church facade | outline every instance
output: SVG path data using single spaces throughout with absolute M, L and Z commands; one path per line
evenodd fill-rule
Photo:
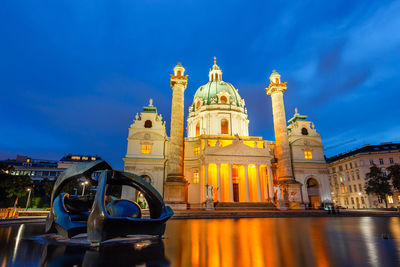
M 178 112 L 173 110 L 171 116 L 175 126 L 171 126 L 171 137 L 167 136 L 164 121 L 151 101 L 135 119 L 129 129 L 127 153 L 124 159 L 124 170 L 141 176 L 146 179 L 169 201 L 174 202 L 174 193 L 180 199 L 181 207 L 195 209 L 219 206 L 252 205 L 271 206 L 283 209 L 290 208 L 301 208 L 307 205 L 315 207 L 331 202 L 327 165 L 325 161 L 321 139 L 312 122 L 307 120 L 307 116 L 301 115 L 297 111 L 287 124 L 283 100 L 283 93 L 286 89 L 286 83 L 282 83 L 279 74 L 274 71 L 270 77 L 270 84 L 266 90 L 267 94 L 271 96 L 273 109 L 275 137 L 275 141 L 264 140 L 261 136 L 250 136 L 249 131 L 249 121 L 245 101 L 233 85 L 222 80 L 222 72 L 214 59 L 214 64 L 209 72 L 208 82 L 198 88 L 189 107 L 187 119 L 186 137 L 182 138 L 182 146 L 176 144 L 180 134 L 177 126 L 183 126 L 176 117 Z M 184 178 L 182 189 L 172 189 L 168 181 L 168 171 L 174 169 L 175 174 L 180 168 Z M 183 65 L 178 64 L 174 69 L 174 73 L 171 78 L 171 87 L 176 91 L 176 79 L 183 82 L 182 95 L 186 86 Z M 183 106 L 183 100 L 174 95 L 172 105 Z M 181 153 L 183 158 L 181 166 L 176 163 Z

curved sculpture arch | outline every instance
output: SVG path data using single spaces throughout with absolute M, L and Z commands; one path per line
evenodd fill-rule
M 66 237 L 71 237 L 77 234 L 87 232 L 88 236 L 88 240 L 92 243 L 99 243 L 105 240 L 112 238 L 138 234 L 156 235 L 163 236 L 165 229 L 165 223 L 173 214 L 172 209 L 164 204 L 162 197 L 155 188 L 139 176 L 130 173 L 112 170 L 111 166 L 104 161 L 94 161 L 94 162 L 78 164 L 72 166 L 63 173 L 56 182 L 52 192 L 51 203 L 51 211 L 48 216 L 46 224 L 46 232 L 50 233 L 56 232 Z M 129 186 L 141 192 L 149 206 L 150 218 L 141 218 L 141 210 L 138 204 L 129 200 L 121 199 L 116 198 L 107 194 L 107 188 L 114 185 L 123 186 Z M 96 196 L 70 196 L 62 191 L 63 187 L 70 181 L 80 177 L 86 177 L 86 179 L 90 179 L 92 183 L 97 184 Z M 102 173 L 97 181 L 91 177 L 92 172 L 102 170 Z

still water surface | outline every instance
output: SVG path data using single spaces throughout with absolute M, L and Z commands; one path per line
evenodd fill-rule
M 137 264 L 144 266 L 400 266 L 400 218 L 361 217 L 363 218 L 273 218 L 251 219 L 195 220 L 172 220 L 168 222 L 164 240 L 132 244 L 132 243 L 107 246 L 98 251 L 79 246 L 54 245 L 47 243 L 41 244 L 28 238 L 43 234 L 44 224 L 31 224 L 7 226 L 0 226 L 0 266 L 37 266 L 41 265 L 54 266 L 117 266 L 121 265 L 130 266 Z M 388 239 L 382 238 L 382 234 L 387 235 Z

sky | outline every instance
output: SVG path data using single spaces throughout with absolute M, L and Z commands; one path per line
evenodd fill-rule
M 313 122 L 322 139 L 327 157 L 369 144 L 378 144 L 382 142 L 400 142 L 399 106 L 400 72 L 400 1 L 187 1 L 79 0 L 73 1 L 1 0 L 0 16 L 0 159 L 13 158 L 18 154 L 43 159 L 60 159 L 65 153 L 99 155 L 117 169 L 123 167 L 122 159 L 126 153 L 128 129 L 135 116 L 151 98 L 166 122 L 169 134 L 172 91 L 168 82 L 176 62 L 181 62 L 189 76 L 188 86 L 185 92 L 185 119 L 196 89 L 207 82 L 214 55 L 223 72 L 223 80 L 232 83 L 246 102 L 250 124 L 250 135 L 263 137 L 267 140 L 274 140 L 271 99 L 265 92 L 271 71 L 275 68 L 289 87 L 284 96 L 287 120 L 293 115 L 295 107 Z

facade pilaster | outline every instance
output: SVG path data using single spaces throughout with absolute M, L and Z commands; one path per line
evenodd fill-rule
M 248 173 L 248 164 L 244 164 L 245 176 L 245 181 L 246 189 L 245 187 L 246 197 L 246 202 L 249 202 L 249 188 Z

